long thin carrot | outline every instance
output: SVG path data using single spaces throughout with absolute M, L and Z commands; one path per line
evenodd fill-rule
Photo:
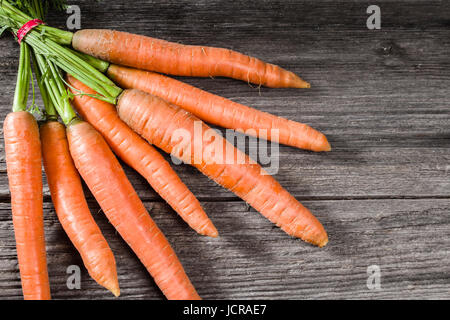
M 31 64 L 31 48 L 23 41 L 20 45 L 20 56 L 12 111 L 5 119 L 3 126 L 6 160 L 11 200 L 12 217 L 14 228 L 19 267 L 21 278 L 23 295 L 25 300 L 47 300 L 51 298 L 47 267 L 43 215 L 42 172 L 42 158 L 38 124 L 33 116 L 26 111 L 30 83 L 33 79 Z
M 80 178 L 71 158 L 64 125 L 56 121 L 49 121 L 40 126 L 40 131 L 42 142 L 42 151 L 46 175 L 54 206 L 60 222 L 72 242 L 80 254 L 86 268 L 91 276 L 95 281 L 109 290 L 117 297 L 120 293 L 114 256 L 109 246 L 92 216 L 85 199 Z
M 50 289 L 47 268 L 44 231 L 43 214 L 42 173 L 42 159 L 38 125 L 34 117 L 26 111 L 10 112 L 4 122 L 3 130 L 4 134 L 7 169 L 11 196 L 11 204 L 18 259 L 24 299 L 29 300 L 45 300 L 50 299 Z
M 67 131 L 70 151 L 76 167 L 101 207 L 108 219 L 132 249 L 153 277 L 156 283 L 168 299 L 200 299 L 168 241 L 149 215 L 128 179 L 119 163 L 103 138 L 88 122 L 74 121 L 68 126 Z
M 216 237 L 218 234 L 217 230 L 202 208 L 200 203 L 181 180 L 169 164 L 154 147 L 150 145 L 125 124 L 118 116 L 114 106 L 86 95 L 74 95 L 72 104 L 82 117 L 97 129 L 103 136 L 114 152 L 129 165 L 141 174 L 161 197 L 166 200 L 177 213 L 195 230 L 201 234 Z M 90 94 L 96 94 L 93 90 L 69 75 L 66 80 L 75 90 L 71 89 L 73 93 L 77 94 L 77 90 Z
M 166 152 L 177 155 L 186 162 L 193 165 L 210 178 L 239 196 L 270 220 L 289 234 L 319 246 L 324 246 L 328 241 L 327 234 L 319 221 L 272 177 L 264 173 L 262 168 L 237 149 L 230 144 L 221 136 L 194 116 L 186 111 L 159 98 L 135 89 L 128 89 L 123 92 L 118 101 L 117 108 L 120 118 L 151 143 L 157 146 Z M 245 159 L 245 161 L 231 163 L 220 155 L 220 150 L 232 149 L 232 160 Z M 177 133 L 181 129 L 187 134 L 187 142 L 182 143 Z M 218 153 L 211 152 L 212 141 L 219 146 Z M 200 128 L 201 140 L 208 136 L 207 141 L 198 141 L 198 128 Z M 200 160 L 196 151 L 196 147 L 201 149 Z
M 316 151 L 330 151 L 331 147 L 324 135 L 307 125 L 292 121 L 263 112 L 254 109 L 208 92 L 171 78 L 152 72 L 129 68 L 115 65 L 111 65 L 107 72 L 109 77 L 123 88 L 135 88 L 149 93 L 159 97 L 190 112 L 205 122 L 231 129 L 240 130 L 252 135 L 272 140 L 272 129 L 277 131 L 276 139 L 280 143 L 304 149 Z
M 310 88 L 309 84 L 293 73 L 272 64 L 266 63 L 258 59 L 228 49 L 178 44 L 145 36 L 110 30 L 88 29 L 78 31 L 73 35 L 72 46 L 77 50 L 110 62 L 137 68 L 169 74 L 184 76 L 210 77 L 221 76 L 233 78 L 260 85 L 271 87 L 281 87 Z

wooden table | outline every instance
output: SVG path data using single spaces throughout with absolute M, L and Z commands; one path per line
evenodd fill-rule
M 232 79 L 183 79 L 188 83 L 258 109 L 309 124 L 325 133 L 333 146 L 333 152 L 317 154 L 280 145 L 280 168 L 276 176 L 283 186 L 315 213 L 329 232 L 330 244 L 322 250 L 289 237 L 231 193 L 223 189 L 186 164 L 173 167 L 201 201 L 220 232 L 218 240 L 198 236 L 173 212 L 137 173 L 125 166 L 127 174 L 155 220 L 168 237 L 200 295 L 207 299 L 373 299 L 450 298 L 450 5 L 448 1 L 375 1 L 381 10 L 381 30 L 368 30 L 366 9 L 372 2 L 356 1 L 143 1 L 106 1 L 70 1 L 81 6 L 82 28 L 112 28 L 185 43 L 226 47 L 252 55 L 294 71 L 313 84 L 310 90 L 256 88 Z M 45 184 L 45 223 L 49 270 L 53 297 L 57 299 L 108 299 L 113 297 L 89 278 L 78 255 L 59 224 Z M 86 190 L 92 212 L 115 253 L 123 299 L 163 299 L 161 293 L 136 257 L 109 224 L 90 194 Z M 22 297 L 15 247 L 3 146 L 1 141 L 0 176 L 0 299 L 18 299 Z M 4 119 L 12 104 L 18 58 L 18 47 L 9 35 L 0 40 L 0 108 Z M 81 265 L 81 290 L 69 290 L 66 285 L 69 265 Z M 375 270 L 380 269 L 381 289 L 368 285 L 368 270 Z M 50 24 L 64 27 L 67 14 L 49 16 Z

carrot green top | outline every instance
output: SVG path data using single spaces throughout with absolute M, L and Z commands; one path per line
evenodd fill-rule
M 30 47 L 25 43 L 20 44 L 20 51 L 19 66 L 17 75 L 17 79 L 15 92 L 14 96 L 13 109 L 14 112 L 27 110 L 27 103 L 29 91 L 29 85 L 32 78 L 32 74 L 30 60 Z
M 66 72 L 85 84 L 98 93 L 98 99 L 114 104 L 122 90 L 118 87 L 106 76 L 102 72 L 108 66 L 104 62 L 75 53 L 63 45 L 70 45 L 72 38 L 72 33 L 54 28 L 44 25 L 40 25 L 29 31 L 23 40 L 27 44 L 32 47 L 35 53 L 42 56 L 50 63 Z M 34 18 L 41 18 L 44 11 L 40 0 L 34 0 L 22 1 L 22 5 L 31 16 L 20 10 L 11 3 L 11 1 L 4 0 L 0 2 L 0 27 L 6 27 L 15 33 L 21 26 Z M 54 0 L 58 3 L 62 0 Z

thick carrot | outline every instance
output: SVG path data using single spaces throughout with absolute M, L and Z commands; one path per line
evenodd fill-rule
M 115 259 L 111 250 L 90 212 L 84 194 L 80 178 L 71 158 L 64 125 L 56 121 L 48 121 L 40 127 L 44 165 L 48 183 L 52 198 L 58 218 L 65 231 L 80 254 L 86 268 L 91 276 L 95 281 L 109 290 L 116 296 L 120 295 Z
M 3 128 L 4 134 L 7 169 L 11 196 L 11 204 L 18 259 L 24 299 L 29 300 L 45 300 L 50 299 L 50 290 L 47 267 L 45 244 L 43 216 L 42 169 L 41 147 L 37 122 L 31 114 L 25 111 L 11 112 L 5 119 Z
M 135 88 L 149 93 L 159 97 L 190 112 L 205 122 L 231 129 L 240 130 L 252 135 L 272 140 L 272 129 L 277 132 L 275 140 L 280 143 L 304 149 L 316 151 L 330 151 L 331 147 L 324 135 L 307 125 L 292 121 L 263 112 L 254 109 L 202 90 L 177 80 L 152 72 L 129 68 L 115 65 L 111 65 L 108 70 L 108 76 L 123 88 Z
M 228 49 L 209 47 L 186 45 L 166 41 L 145 36 L 110 30 L 87 29 L 78 31 L 73 35 L 72 45 L 75 49 L 98 58 L 122 65 L 169 74 L 184 76 L 210 77 L 221 76 L 233 78 L 268 87 L 281 87 L 310 88 L 309 84 L 293 73 L 272 64 L 266 63 L 258 59 Z
M 195 230 L 200 234 L 217 237 L 217 230 L 202 208 L 200 203 L 181 180 L 161 154 L 125 124 L 118 116 L 114 106 L 86 95 L 76 95 L 72 101 L 73 105 L 80 115 L 100 132 L 114 152 L 129 165 L 141 174 L 161 197 L 166 200 L 177 213 Z M 90 94 L 96 94 L 93 90 L 69 75 L 67 81 L 75 90 L 71 89 L 73 93 L 77 94 L 77 90 Z
M 117 106 L 118 113 L 122 120 L 151 143 L 157 146 L 166 152 L 177 155 L 184 161 L 193 165 L 210 178 L 239 196 L 270 220 L 289 234 L 319 246 L 324 246 L 328 241 L 327 234 L 319 221 L 272 177 L 264 173 L 263 169 L 244 154 L 227 142 L 224 138 L 188 112 L 159 98 L 135 89 L 129 89 L 124 91 L 119 100 Z M 220 156 L 221 150 L 232 150 L 232 159 L 227 155 L 226 159 Z M 187 141 L 181 142 L 178 135 L 181 129 L 186 133 Z M 217 153 L 210 152 L 212 142 L 220 146 Z M 240 163 L 235 161 L 243 158 L 246 160 Z M 197 148 L 201 149 L 200 160 L 198 153 Z M 200 128 L 201 138 L 197 137 Z M 209 137 L 206 142 L 204 137 Z
M 168 241 L 149 215 L 147 211 L 125 174 L 119 163 L 103 138 L 88 122 L 76 121 L 68 126 L 67 131 L 70 151 L 76 167 L 109 220 L 123 238 L 133 250 L 152 276 L 159 287 L 168 299 L 200 299 Z

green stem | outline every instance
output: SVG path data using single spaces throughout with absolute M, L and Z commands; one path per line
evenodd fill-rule
M 85 61 L 73 53 L 68 48 L 63 47 L 51 40 L 39 35 L 36 31 L 32 30 L 27 35 L 24 40 L 32 46 L 35 51 L 43 55 L 48 59 L 52 61 L 62 69 L 97 92 L 101 95 L 100 99 L 109 103 L 116 104 L 116 99 L 122 91 L 122 89 L 118 87 L 108 78 L 102 73 L 93 67 Z
M 44 58 L 40 55 L 38 55 L 33 52 L 31 56 L 32 58 L 33 64 L 32 64 L 36 78 L 41 94 L 45 109 L 45 115 L 48 120 L 57 120 L 58 116 L 57 113 L 46 86 L 44 82 L 43 76 L 46 77 L 46 73 L 45 75 L 41 70 L 46 68 L 43 67 L 45 62 Z
M 25 111 L 27 108 L 27 104 L 29 89 L 29 84 L 32 77 L 31 71 L 30 56 L 30 48 L 26 43 L 22 42 L 20 46 L 20 51 L 19 66 L 17 76 L 16 87 L 14 96 L 13 109 L 14 112 L 21 111 Z
M 68 48 L 71 52 L 79 57 L 98 70 L 103 73 L 106 73 L 110 65 L 110 63 L 84 53 Z
M 43 34 L 45 34 L 50 37 L 55 41 L 60 44 L 65 45 L 71 45 L 72 43 L 73 33 L 68 31 L 64 31 L 57 28 L 52 27 L 45 25 L 39 25 L 34 29 Z M 21 26 L 27 22 L 33 19 L 33 18 L 27 15 L 18 9 L 13 6 L 6 0 L 0 1 L 0 6 L 7 15 L 14 20 Z
M 84 69 L 86 73 L 96 78 L 100 82 L 106 85 L 105 89 L 112 95 L 120 94 L 121 90 L 117 91 L 118 87 L 107 77 L 101 72 L 84 60 L 67 48 L 59 45 L 50 39 L 46 41 L 46 42 L 53 51 L 58 53 L 60 56 L 65 58 L 74 65 L 78 65 L 79 67 Z
M 104 74 L 100 71 L 106 71 L 109 64 L 97 59 L 84 56 L 75 53 L 66 47 L 59 44 L 57 38 L 57 33 L 52 32 L 52 30 L 43 32 L 44 29 L 33 28 L 22 40 L 32 47 L 37 55 L 39 61 L 46 60 L 45 68 L 40 67 L 42 75 L 51 74 L 51 77 L 44 76 L 43 79 L 48 92 L 49 100 L 55 107 L 65 123 L 72 121 L 75 116 L 68 99 L 68 94 L 65 90 L 62 76 L 58 70 L 59 68 L 76 78 L 98 93 L 95 97 L 108 103 L 115 104 L 122 90 L 118 87 Z M 17 32 L 23 23 L 31 19 L 31 18 L 4 0 L 0 4 L 0 22 L 4 25 L 8 26 L 13 32 Z M 29 3 L 24 6 L 25 10 L 35 17 L 42 15 L 45 10 L 36 1 L 38 0 L 33 0 L 35 5 L 34 7 Z M 100 70 L 98 70 L 93 66 L 97 66 Z
M 58 95 L 60 102 L 60 104 L 56 106 L 58 110 L 58 112 L 62 119 L 65 124 L 70 123 L 73 119 L 77 117 L 77 116 L 70 104 L 69 97 L 65 88 L 64 84 L 62 80 L 62 76 L 57 69 L 53 63 L 48 63 L 52 75 L 55 81 L 56 85 L 55 90 L 58 90 Z
M 59 72 L 54 64 L 46 59 L 46 66 L 48 71 L 49 69 L 48 75 L 49 81 L 47 82 L 47 86 L 52 95 L 55 102 L 55 106 L 59 115 L 65 124 L 69 124 L 73 119 L 77 118 L 77 116 L 70 104 L 69 96 L 65 88 L 62 80 L 62 76 Z
M 42 20 L 45 20 L 46 12 L 44 12 L 43 3 L 42 5 L 42 0 L 33 0 L 33 5 L 35 13 L 35 15 L 34 16 Z
M 44 86 L 47 93 L 48 93 L 49 103 L 45 105 L 46 110 L 49 114 L 53 115 L 57 113 L 55 106 L 57 106 L 60 102 L 58 97 L 57 90 L 56 93 L 54 89 L 56 86 L 55 82 L 50 73 L 50 70 L 45 59 L 40 55 L 36 55 L 37 60 L 40 71 L 43 75 L 42 82 Z
M 35 55 L 38 61 L 38 65 L 41 73 L 44 74 L 43 78 L 43 82 L 49 95 L 52 104 L 63 121 L 66 125 L 72 122 L 77 116 L 70 104 L 69 96 L 65 88 L 62 80 L 62 76 L 55 65 L 40 55 Z M 52 109 L 50 105 L 46 106 L 46 110 L 48 114 L 52 115 L 56 115 L 56 112 Z

